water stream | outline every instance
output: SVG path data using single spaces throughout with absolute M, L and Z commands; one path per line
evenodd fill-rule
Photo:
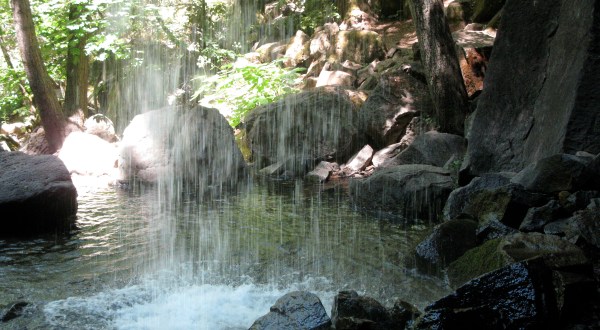
M 255 183 L 242 193 L 219 200 L 200 202 L 193 198 L 168 208 L 156 206 L 156 191 L 130 193 L 117 189 L 86 192 L 80 188 L 78 220 L 79 228 L 68 237 L 48 237 L 25 241 L 0 240 L 0 310 L 19 300 L 30 302 L 24 316 L 2 325 L 10 328 L 49 329 L 247 329 L 256 318 L 266 313 L 277 298 L 292 290 L 309 290 L 318 294 L 329 312 L 335 295 L 339 290 L 353 289 L 373 297 L 388 305 L 400 297 L 421 307 L 447 293 L 449 289 L 439 280 L 421 276 L 404 266 L 404 260 L 410 249 L 426 232 L 424 226 L 400 224 L 378 219 L 353 210 L 343 189 L 326 189 L 297 182 Z

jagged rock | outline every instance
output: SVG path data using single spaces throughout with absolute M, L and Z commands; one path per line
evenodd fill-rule
M 386 72 L 382 75 L 376 88 L 371 92 L 369 97 L 362 107 L 359 112 L 359 128 L 367 134 L 368 143 L 376 149 L 380 149 L 400 141 L 412 119 L 421 113 L 433 113 L 433 108 L 426 84 L 399 69 Z
M 115 145 L 110 143 L 96 135 L 80 132 L 73 132 L 66 138 L 60 151 L 58 157 L 63 161 L 69 172 L 82 175 L 97 176 L 108 175 L 115 176 L 118 158 L 118 151 Z
M 95 115 L 91 116 L 84 122 L 85 133 L 92 134 L 97 136 L 109 142 L 116 142 L 118 139 L 117 134 L 116 136 L 114 125 L 110 119 L 104 115 L 100 114 Z
M 292 165 L 289 169 L 295 175 L 301 176 L 313 168 L 319 161 L 333 161 L 344 162 L 364 144 L 362 137 L 355 124 L 355 107 L 349 98 L 341 90 L 333 88 L 319 88 L 313 90 L 287 96 L 277 102 L 256 108 L 246 116 L 246 123 L 247 135 L 253 153 L 253 157 L 259 168 L 288 158 L 292 158 Z
M 316 295 L 309 292 L 301 291 L 296 291 L 287 294 L 277 300 L 275 304 L 270 308 L 270 312 L 256 320 L 250 328 L 250 330 L 322 330 L 329 329 L 331 325 L 331 320 L 327 314 L 320 300 Z
M 600 61 L 595 60 L 599 54 L 600 33 L 596 33 L 600 22 L 597 17 L 600 6 L 596 0 L 584 0 L 576 6 L 565 0 L 551 0 L 540 2 L 508 0 L 503 9 L 503 14 L 486 77 L 486 86 L 478 99 L 477 109 L 473 115 L 473 123 L 467 138 L 469 142 L 466 160 L 463 164 L 462 176 L 466 178 L 489 172 L 509 171 L 518 172 L 530 163 L 558 153 L 572 154 L 578 151 L 585 151 L 595 154 L 600 153 L 600 133 L 592 123 L 598 122 L 600 115 L 598 111 L 597 83 L 600 79 Z M 522 26 L 527 26 L 528 33 L 523 33 Z M 566 65 L 565 58 L 570 59 Z
M 217 110 L 198 106 L 191 109 L 167 108 L 148 112 L 135 117 L 125 130 L 120 144 L 119 161 L 120 180 L 134 182 L 155 183 L 165 178 L 165 173 L 177 173 L 175 179 L 193 186 L 200 192 L 207 190 L 209 186 L 225 188 L 236 185 L 239 177 L 245 170 L 245 162 L 234 140 L 233 131 L 225 119 Z
M 342 169 L 345 173 L 350 174 L 363 170 L 370 164 L 374 154 L 373 147 L 372 149 L 370 145 L 366 145 L 348 161 L 348 163 L 342 166 Z
M 498 221 L 508 226 L 516 228 L 520 225 L 528 210 L 532 207 L 538 207 L 546 204 L 549 200 L 549 196 L 524 190 L 521 186 L 510 183 L 511 174 L 497 173 L 490 173 L 474 179 L 469 185 L 454 190 L 450 195 L 444 209 L 444 218 L 448 220 L 456 217 L 461 214 L 465 214 L 476 220 L 482 225 L 490 221 Z
M 323 70 L 319 75 L 316 85 L 316 87 L 331 86 L 342 86 L 353 87 L 356 80 L 354 76 L 350 74 L 343 71 L 333 71 Z
M 459 288 L 454 293 L 435 302 L 425 309 L 425 314 L 417 323 L 414 329 L 554 329 L 576 316 L 579 311 L 589 306 L 595 295 L 595 283 L 590 278 L 591 272 L 587 269 L 577 273 L 569 272 L 556 267 L 552 262 L 542 258 L 536 258 L 512 264 L 473 280 Z
M 332 307 L 331 318 L 333 325 L 336 330 L 380 329 L 397 329 L 395 328 L 390 328 L 391 318 L 386 308 L 374 299 L 370 297 L 360 296 L 354 291 L 341 291 L 336 296 Z
M 387 213 L 410 220 L 419 219 L 431 221 L 438 221 L 444 204 L 453 187 L 453 182 L 449 172 L 441 168 L 428 165 L 400 165 L 382 169 L 374 172 L 371 176 L 365 179 L 351 179 L 349 189 L 353 202 L 359 206 L 374 211 Z
M 503 223 L 498 220 L 487 220 L 478 226 L 476 233 L 477 244 L 481 244 L 485 242 L 490 240 L 507 236 L 518 232 L 518 230 Z
M 566 214 L 566 212 L 557 201 L 553 200 L 544 205 L 539 207 L 530 208 L 527 213 L 523 221 L 519 227 L 519 230 L 525 232 L 533 232 L 531 231 L 541 232 L 543 231 L 543 227 L 549 223 L 558 220 L 562 216 L 563 218 Z
M 408 164 L 424 164 L 442 167 L 452 158 L 458 159 L 462 159 L 463 155 L 466 150 L 466 140 L 461 136 L 433 131 L 418 135 L 415 139 L 413 143 L 409 145 L 406 149 L 394 157 L 385 162 L 382 166 L 390 166 Z
M 564 154 L 559 154 L 541 159 L 529 165 L 512 178 L 512 182 L 523 186 L 527 190 L 545 193 L 556 193 L 560 191 L 566 191 L 577 190 L 584 185 L 582 182 L 582 176 L 586 163 L 580 158 L 572 155 Z
M 317 58 L 323 55 L 327 56 L 333 50 L 333 46 L 334 42 L 332 40 L 339 32 L 339 26 L 335 23 L 328 23 L 323 26 L 323 29 L 315 32 L 314 36 L 311 40 L 309 46 L 309 53 L 312 58 Z
M 477 222 L 469 219 L 454 219 L 435 226 L 432 233 L 420 243 L 416 247 L 415 252 L 417 269 L 426 273 L 436 274 L 467 251 L 476 246 L 476 239 L 475 232 L 477 228 Z
M 0 212 L 2 216 L 0 236 L 24 236 L 45 233 L 67 232 L 75 223 L 75 216 L 77 209 L 77 192 L 71 180 L 70 174 L 61 160 L 54 156 L 49 155 L 31 156 L 18 152 L 0 152 Z
M 488 241 L 482 245 L 468 251 L 449 265 L 447 273 L 451 286 L 457 287 L 476 277 L 516 262 L 540 256 L 552 261 L 558 267 L 572 267 L 590 264 L 583 251 L 573 244 L 557 236 L 538 233 L 517 233 L 508 236 Z
M 571 217 L 567 219 L 551 223 L 544 227 L 544 231 L 548 234 L 560 235 L 588 251 L 600 255 L 600 204 L 598 199 L 593 199 L 586 209 L 577 212 Z
M 259 55 L 260 61 L 263 63 L 267 63 L 279 58 L 284 57 L 286 49 L 286 45 L 280 42 L 272 42 L 263 45 L 259 47 L 256 51 Z
M 392 322 L 397 329 L 406 329 L 408 325 L 413 323 L 422 313 L 413 305 L 405 301 L 401 300 L 397 300 L 391 310 L 389 311 Z
M 372 162 L 375 167 L 379 167 L 386 163 L 385 162 L 399 154 L 403 150 L 408 146 L 404 144 L 400 142 L 388 146 L 378 151 L 373 155 Z

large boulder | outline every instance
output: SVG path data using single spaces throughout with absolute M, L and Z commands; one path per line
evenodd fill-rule
M 544 158 L 530 164 L 518 173 L 512 180 L 513 183 L 520 184 L 527 190 L 545 193 L 556 193 L 562 191 L 568 191 L 577 190 L 587 184 L 583 179 L 582 174 L 586 166 L 586 162 L 580 158 L 572 155 L 564 154 L 559 154 Z
M 407 164 L 426 164 L 440 167 L 444 167 L 451 159 L 458 160 L 462 159 L 466 149 L 466 140 L 461 136 L 445 133 L 440 133 L 435 131 L 431 131 L 424 134 L 419 135 L 415 138 L 414 142 L 403 151 L 396 156 L 386 161 L 382 166 L 389 166 Z
M 508 171 L 517 172 L 534 161 L 559 153 L 573 153 L 582 150 L 595 154 L 600 153 L 600 131 L 597 124 L 600 120 L 598 89 L 597 83 L 600 79 L 600 31 L 600 3 L 593 0 L 584 0 L 575 5 L 566 0 L 531 1 L 507 0 L 503 10 L 503 14 L 486 77 L 485 87 L 478 100 L 477 109 L 473 115 L 472 125 L 467 137 L 469 142 L 466 160 L 463 165 L 463 178 L 490 172 Z M 523 33 L 523 26 L 527 26 L 527 33 Z
M 302 291 L 296 291 L 287 294 L 277 300 L 275 304 L 270 308 L 270 312 L 256 320 L 249 329 L 251 330 L 321 330 L 330 329 L 331 324 L 331 320 L 327 314 L 319 298 L 313 293 Z
M 285 162 L 288 167 L 286 170 L 297 176 L 302 175 L 311 170 L 319 161 L 335 161 L 343 163 L 364 145 L 361 135 L 355 124 L 356 118 L 356 108 L 343 91 L 333 88 L 320 88 L 298 94 L 289 95 L 278 101 L 258 108 L 249 113 L 245 120 L 248 140 L 252 151 L 252 157 L 259 169 L 280 162 Z
M 416 265 L 419 270 L 427 273 L 436 274 L 467 251 L 476 246 L 476 235 L 477 223 L 469 219 L 454 219 L 435 226 L 431 234 L 420 243 L 417 246 L 415 250 L 416 261 Z
M 580 316 L 582 311 L 589 308 L 595 296 L 595 283 L 590 277 L 591 273 L 589 269 L 580 272 L 557 267 L 551 260 L 536 258 L 512 264 L 473 280 L 459 288 L 453 293 L 433 303 L 425 309 L 425 314 L 417 323 L 414 329 L 557 329 Z
M 397 67 L 384 73 L 379 80 L 377 87 L 370 93 L 369 97 L 359 111 L 359 123 L 361 130 L 365 131 L 369 142 L 375 149 L 380 149 L 392 144 L 399 142 L 405 133 L 407 127 L 413 118 L 421 114 L 433 114 L 433 105 L 426 84 Z
M 113 122 L 106 116 L 102 114 L 97 114 L 89 117 L 84 123 L 85 133 L 92 134 L 97 136 L 109 142 L 115 142 L 119 139 L 116 134 Z
M 524 189 L 519 185 L 510 182 L 512 175 L 507 173 L 489 173 L 477 178 L 473 179 L 469 185 L 454 190 L 450 195 L 444 209 L 444 219 L 449 220 L 461 215 L 467 215 L 482 224 L 494 221 L 497 221 L 514 228 L 518 228 L 530 208 L 535 207 L 539 207 L 547 203 L 550 198 L 548 195 L 531 192 Z
M 449 283 L 455 288 L 470 280 L 487 273 L 519 261 L 541 256 L 551 261 L 559 267 L 571 267 L 584 266 L 589 264 L 584 252 L 578 247 L 564 239 L 557 236 L 538 233 L 518 233 L 488 241 L 480 246 L 468 251 L 449 265 L 448 270 Z
M 0 236 L 18 236 L 42 233 L 54 233 L 58 231 L 67 231 L 74 225 L 77 208 L 77 192 L 71 180 L 69 172 L 63 163 L 57 157 L 49 155 L 31 156 L 18 152 L 0 152 L 0 212 L 2 216 Z
M 453 188 L 454 184 L 449 172 L 441 168 L 428 165 L 414 165 L 402 165 L 386 168 L 376 171 L 369 177 L 365 179 L 354 179 L 350 181 L 350 192 L 352 199 L 359 207 L 396 216 L 410 220 L 418 219 L 430 221 L 437 221 L 446 200 Z
M 217 110 L 199 106 L 191 109 L 168 108 L 149 112 L 136 116 L 125 130 L 120 146 L 119 162 L 120 180 L 137 181 L 145 183 L 155 183 L 161 180 L 176 179 L 191 185 L 199 191 L 203 191 L 210 185 L 225 187 L 235 185 L 245 166 L 242 155 L 234 140 L 233 131 L 225 119 Z

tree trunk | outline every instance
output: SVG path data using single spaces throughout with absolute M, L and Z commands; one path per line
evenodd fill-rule
M 47 72 L 42 60 L 41 53 L 37 40 L 34 28 L 30 5 L 28 0 L 11 0 L 12 7 L 18 45 L 20 50 L 24 67 L 33 95 L 33 100 L 40 114 L 41 120 L 45 131 L 45 135 L 52 153 L 59 149 L 64 141 L 65 121 L 56 94 L 54 93 L 53 84 L 50 77 Z
M 411 0 L 411 6 L 412 16 L 414 20 L 421 51 L 421 58 L 426 71 L 428 86 L 436 111 L 436 115 L 441 131 L 460 135 L 464 135 L 464 122 L 468 109 L 468 98 L 460 68 L 454 41 L 445 17 L 442 0 Z
M 89 67 L 88 57 L 85 53 L 86 38 L 85 35 L 78 35 L 77 31 L 73 31 L 69 38 L 68 43 L 66 71 L 66 84 L 64 106 L 64 111 L 67 116 L 72 116 L 77 110 L 82 110 L 85 117 L 89 116 L 88 115 L 87 107 L 88 103 L 87 97 L 88 89 Z M 71 5 L 69 16 L 69 21 L 74 21 L 79 19 L 80 14 L 77 9 L 77 5 Z

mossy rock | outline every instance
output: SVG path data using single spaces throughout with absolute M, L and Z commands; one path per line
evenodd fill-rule
M 369 63 L 377 59 L 382 59 L 385 57 L 384 44 L 382 38 L 378 33 L 371 31 L 361 31 L 354 30 L 350 31 L 340 31 L 337 37 L 335 50 L 337 59 L 340 63 L 346 60 L 364 64 Z
M 517 233 L 501 238 L 490 240 L 480 246 L 468 251 L 448 266 L 447 274 L 451 286 L 455 288 L 477 277 L 517 262 L 541 256 L 557 268 L 584 264 L 588 262 L 582 250 L 573 244 L 557 236 L 537 233 Z

